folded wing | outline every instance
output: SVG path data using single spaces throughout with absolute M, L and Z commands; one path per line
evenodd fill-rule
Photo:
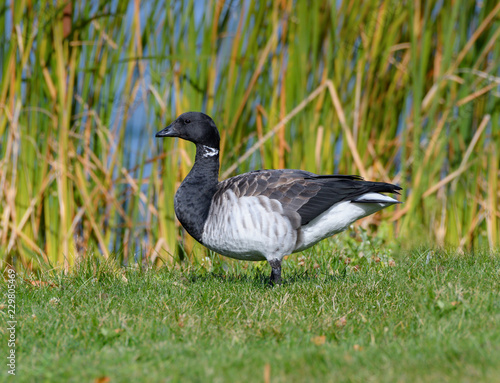
M 224 192 L 230 188 L 238 197 L 249 196 L 263 196 L 277 200 L 282 204 L 284 212 L 288 215 L 296 227 L 305 225 L 337 203 L 344 201 L 349 201 L 357 203 L 398 203 L 394 199 L 377 193 L 392 193 L 399 194 L 400 187 L 388 183 L 363 181 L 361 177 L 349 175 L 320 175 L 300 170 L 284 169 L 282 170 L 261 170 L 243 174 L 229 179 L 220 183 L 216 194 Z

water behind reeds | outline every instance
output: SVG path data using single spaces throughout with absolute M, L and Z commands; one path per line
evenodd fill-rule
M 360 174 L 368 179 L 398 183 L 404 187 L 403 205 L 382 215 L 401 239 L 467 247 L 499 245 L 500 96 L 500 4 L 495 1 L 402 1 L 241 1 L 134 1 L 60 3 L 11 1 L 0 10 L 0 29 L 3 37 L 0 52 L 0 253 L 8 263 L 14 258 L 26 264 L 39 257 L 53 264 L 71 266 L 78 255 L 91 250 L 129 263 L 141 255 L 171 261 L 182 255 L 177 242 L 182 238 L 188 255 L 195 242 L 182 232 L 173 214 L 173 194 L 193 162 L 194 146 L 183 141 L 154 139 L 154 133 L 183 112 L 198 109 L 212 116 L 222 132 L 222 178 L 257 168 L 299 168 L 320 173 Z M 370 218 L 376 224 L 381 216 Z

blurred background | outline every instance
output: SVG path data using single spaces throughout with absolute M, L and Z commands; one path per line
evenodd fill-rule
M 175 218 L 172 204 L 175 190 L 192 165 L 195 146 L 182 141 L 155 139 L 153 135 L 185 111 L 202 111 L 212 116 L 221 131 L 221 179 L 258 168 L 297 168 L 319 173 L 359 174 L 367 179 L 401 184 L 404 204 L 366 219 L 365 227 L 405 246 L 447 246 L 467 250 L 499 246 L 500 94 L 500 4 L 497 0 L 471 1 L 320 0 L 240 1 L 65 1 L 7 0 L 0 8 L 0 257 L 4 263 L 18 262 L 29 268 L 41 263 L 70 268 L 79 257 L 92 252 L 116 259 L 126 266 L 144 258 L 157 263 L 176 263 L 180 258 L 204 257 L 204 249 L 183 232 Z

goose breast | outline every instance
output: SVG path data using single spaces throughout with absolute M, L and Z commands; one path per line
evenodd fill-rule
M 275 258 L 293 252 L 297 239 L 297 224 L 299 217 L 291 217 L 284 212 L 282 205 L 279 201 L 263 196 L 244 196 L 238 197 L 233 190 L 227 189 L 222 194 L 217 194 L 212 203 L 204 228 L 202 238 L 203 244 L 212 250 L 230 257 L 243 260 L 263 260 Z

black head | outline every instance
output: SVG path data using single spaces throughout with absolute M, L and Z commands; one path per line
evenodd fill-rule
M 156 133 L 156 137 L 178 137 L 193 142 L 193 143 L 203 145 L 219 150 L 220 136 L 217 128 L 212 118 L 205 114 L 200 112 L 186 112 L 181 115 L 171 124 L 162 130 Z

